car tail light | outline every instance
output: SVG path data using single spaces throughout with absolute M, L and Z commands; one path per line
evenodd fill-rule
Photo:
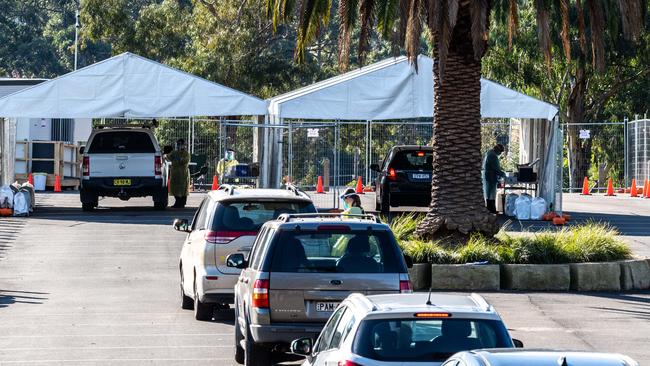
M 82 172 L 83 176 L 89 176 L 90 174 L 90 158 L 89 156 L 85 156 L 83 157 L 82 168 Z
M 338 362 L 338 366 L 363 366 L 360 364 L 356 363 L 352 361 L 347 360 L 343 360 Z
M 256 280 L 254 284 L 252 296 L 252 306 L 255 308 L 269 308 L 269 280 Z
M 397 176 L 396 177 L 396 172 L 394 168 L 389 168 L 388 173 L 388 179 L 393 181 L 396 180 Z
M 416 313 L 413 315 L 417 318 L 447 318 L 451 317 L 451 313 L 441 312 L 425 312 L 421 313 Z
M 158 176 L 162 175 L 162 160 L 161 156 L 156 155 L 155 157 L 154 155 L 154 167 L 155 175 Z
M 423 157 L 425 156 L 425 152 L 423 151 L 419 151 L 415 154 L 419 157 Z
M 411 283 L 409 280 L 400 280 L 400 292 L 403 293 L 410 293 L 412 292 L 412 288 Z
M 258 232 L 252 231 L 207 231 L 204 238 L 207 242 L 215 244 L 226 244 L 242 236 L 256 236 Z

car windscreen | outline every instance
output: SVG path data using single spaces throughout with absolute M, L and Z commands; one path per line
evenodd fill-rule
M 276 219 L 280 214 L 305 213 L 315 213 L 316 209 L 312 203 L 308 201 L 276 201 L 244 200 L 246 201 L 232 201 L 222 202 L 218 205 L 212 222 L 211 229 L 217 231 L 258 231 L 265 222 Z
M 306 273 L 400 273 L 405 272 L 403 259 L 393 235 L 386 231 L 371 231 L 367 230 L 349 231 L 322 230 L 316 231 L 288 230 L 280 232 L 274 240 L 271 267 L 271 272 Z
M 410 151 L 398 151 L 390 163 L 390 168 L 398 170 L 432 170 L 432 164 L 433 158 L 432 151 L 416 150 Z
M 145 132 L 131 131 L 111 131 L 109 132 L 102 132 L 95 135 L 87 151 L 90 154 L 126 153 L 155 153 L 155 147 L 149 135 Z
M 445 319 L 374 319 L 366 320 L 361 323 L 353 344 L 353 353 L 373 360 L 393 362 L 442 362 L 456 352 L 484 348 L 509 348 L 513 346 L 506 329 L 500 321 L 483 319 L 471 319 L 447 318 Z

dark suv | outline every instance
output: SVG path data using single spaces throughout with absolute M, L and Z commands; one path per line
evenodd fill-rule
M 402 206 L 416 206 L 425 207 L 429 205 L 431 200 L 431 187 L 433 154 L 431 147 L 410 145 L 402 145 L 392 147 L 381 164 L 372 164 L 370 168 L 379 173 L 375 181 L 376 195 L 376 211 L 389 212 L 391 207 Z
M 239 253 L 232 254 L 226 258 L 226 265 L 243 270 L 235 287 L 235 360 L 246 365 L 270 365 L 271 351 L 288 351 L 289 343 L 296 338 L 311 337 L 315 339 L 334 310 L 349 294 L 356 292 L 368 295 L 377 294 L 398 294 L 402 292 L 412 292 L 405 259 L 389 227 L 379 222 L 371 215 L 301 214 L 284 215 L 277 220 L 266 222 L 257 237 L 249 256 Z

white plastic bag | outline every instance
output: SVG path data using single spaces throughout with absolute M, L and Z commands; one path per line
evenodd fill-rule
M 531 212 L 531 196 L 527 194 L 523 194 L 517 198 L 515 202 L 515 214 L 518 220 L 529 220 Z
M 13 216 L 27 216 L 29 213 L 29 193 L 25 191 L 21 191 L 16 193 L 14 197 L 13 208 Z
M 531 202 L 530 215 L 530 219 L 535 220 L 541 220 L 543 216 L 547 209 L 545 199 L 541 197 L 535 197 Z
M 519 195 L 514 193 L 506 194 L 506 198 L 505 209 L 504 211 L 506 216 L 515 216 L 515 205 L 516 201 L 519 196 Z
M 30 200 L 29 202 L 29 206 L 30 212 L 34 212 L 35 202 L 35 195 L 34 186 L 27 182 L 21 186 L 20 191 L 24 191 L 28 192 Z
M 9 185 L 5 185 L 1 187 L 0 188 L 0 208 L 12 208 L 13 206 L 14 197 L 14 193 L 12 189 Z

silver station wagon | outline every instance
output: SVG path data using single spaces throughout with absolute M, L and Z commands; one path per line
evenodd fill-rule
M 621 354 L 577 351 L 541 350 L 484 349 L 458 353 L 452 356 L 443 366 L 519 366 L 523 365 L 530 366 L 638 366 L 639 364 L 629 357 Z
M 389 227 L 381 223 L 372 215 L 308 214 L 282 215 L 278 219 L 264 224 L 247 259 L 243 254 L 231 254 L 226 261 L 229 266 L 243 269 L 235 288 L 236 321 L 235 326 L 235 357 L 237 362 L 249 365 L 269 365 L 273 356 L 279 355 L 288 350 L 289 343 L 296 338 L 317 336 L 335 308 L 352 292 L 368 294 L 397 294 L 411 291 L 406 261 Z

